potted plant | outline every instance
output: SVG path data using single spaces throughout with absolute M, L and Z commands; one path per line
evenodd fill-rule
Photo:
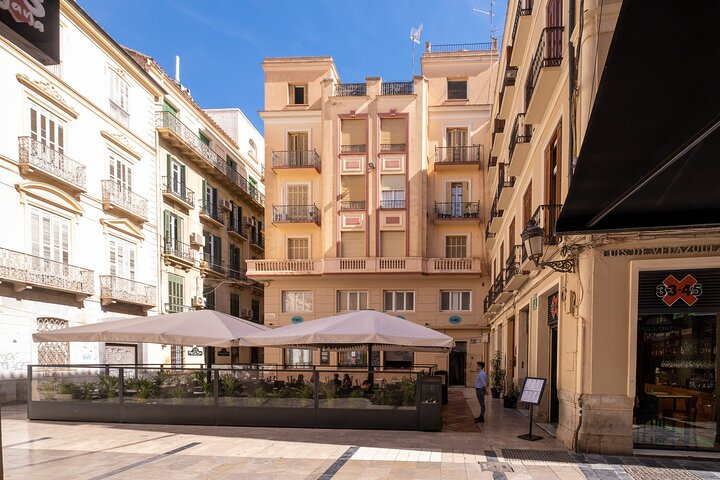
M 506 373 L 502 366 L 502 355 L 500 351 L 496 351 L 491 361 L 490 382 L 490 387 L 492 398 L 499 398 L 504 389 L 505 377 Z
M 504 397 L 504 408 L 515 408 L 517 405 L 517 403 L 520 393 L 518 386 L 515 381 L 511 381 L 507 390 Z

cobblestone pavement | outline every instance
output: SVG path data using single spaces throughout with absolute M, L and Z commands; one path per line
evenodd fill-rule
M 460 409 L 466 413 L 449 415 L 443 432 L 300 429 L 76 423 L 27 421 L 25 405 L 2 406 L 2 433 L 5 480 L 37 478 L 86 479 L 91 480 L 165 478 L 182 479 L 364 479 L 578 479 L 607 480 L 720 479 L 720 461 L 657 457 L 613 457 L 572 453 L 544 432 L 537 431 L 547 438 L 531 443 L 518 439 L 517 434 L 527 432 L 528 419 L 515 410 L 503 409 L 500 400 L 488 401 L 487 422 L 477 425 L 470 416 L 463 425 L 463 418 L 477 412 L 477 406 L 472 389 L 451 390 L 451 408 Z

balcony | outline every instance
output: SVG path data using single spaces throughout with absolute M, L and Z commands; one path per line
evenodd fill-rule
M 196 257 L 195 252 L 190 245 L 181 242 L 175 239 L 165 238 L 163 244 L 163 260 L 166 265 L 173 265 L 188 271 L 194 266 Z
M 318 172 L 320 172 L 320 157 L 316 150 L 310 150 L 273 151 L 272 158 L 272 170 L 290 168 L 313 168 Z
M 490 51 L 494 50 L 493 44 L 489 42 L 479 43 L 469 43 L 447 44 L 432 44 L 428 41 L 425 53 L 444 53 L 463 52 Z
M 498 198 L 499 197 L 495 196 L 489 213 L 489 218 L 487 230 L 494 235 L 498 233 L 502 222 L 502 218 L 504 211 L 498 208 Z
M 247 234 L 242 224 L 241 219 L 233 218 L 235 217 L 230 217 L 227 226 L 227 230 L 229 234 L 236 237 L 241 240 L 247 240 Z
M 381 200 L 380 204 L 380 208 L 386 210 L 398 209 L 396 210 L 405 209 L 406 204 L 404 199 L 402 200 Z
M 340 146 L 340 154 L 365 154 L 367 150 L 367 146 L 364 144 L 348 144 Z
M 413 82 L 383 82 L 381 85 L 380 95 L 414 95 L 414 87 Z
M 544 232 L 544 255 L 547 257 L 551 256 L 558 248 L 561 238 L 556 232 L 555 228 L 562 206 L 561 204 L 553 204 L 549 205 L 540 205 L 536 210 L 527 225 L 536 225 L 542 228 Z
M 522 245 L 516 245 L 511 251 L 506 262 L 505 277 L 505 288 L 509 291 L 515 291 L 526 282 L 529 277 L 529 271 L 523 270 L 522 265 L 527 256 Z
M 313 204 L 311 205 L 273 205 L 273 214 L 272 219 L 273 223 L 315 223 L 320 226 L 320 210 Z
M 201 203 L 200 213 L 199 217 L 201 221 L 204 220 L 215 226 L 224 226 L 225 222 L 223 213 L 220 208 L 216 204 L 205 201 Z
M 495 293 L 495 301 L 500 304 L 507 302 L 513 295 L 511 291 L 507 290 L 505 283 L 505 279 L 506 273 L 503 268 L 497 275 L 493 286 Z
M 483 304 L 483 310 L 486 316 L 490 316 L 488 315 L 492 313 L 491 308 L 494 304 L 494 292 L 492 286 L 491 286 L 487 294 L 484 299 Z
M 182 183 L 174 179 L 163 176 L 162 179 L 162 190 L 163 196 L 168 202 L 180 204 L 182 206 L 188 209 L 194 208 L 195 202 L 195 194 L 192 190 L 188 188 Z
M 101 180 L 103 209 L 107 211 L 114 210 L 118 210 L 130 217 L 140 222 L 145 222 L 148 218 L 148 201 L 144 198 L 136 194 L 129 189 L 119 184 L 113 180 Z
M 237 264 L 229 266 L 227 270 L 227 275 L 226 275 L 228 279 L 239 280 L 247 280 L 247 268 L 243 261 Z
M 486 224 L 485 235 L 486 246 L 486 250 L 492 250 L 495 244 L 497 238 L 496 233 L 491 232 L 490 229 L 491 223 L 489 220 Z
M 498 116 L 494 122 L 494 126 L 492 135 L 491 146 L 491 155 L 498 156 L 502 148 L 504 142 L 505 136 L 505 128 L 506 120 Z
M 514 103 L 514 100 L 516 92 L 516 87 L 518 68 L 517 66 L 511 66 L 507 65 L 505 69 L 502 88 L 498 98 L 499 104 L 499 108 L 498 113 L 501 119 L 506 119 L 510 114 L 511 108 Z
M 249 238 L 249 242 L 251 247 L 257 250 L 263 251 L 265 243 L 264 234 L 260 233 L 252 233 Z
M 490 172 L 490 170 L 495 168 L 498 164 L 498 157 L 496 156 L 490 156 L 488 160 L 487 170 Z
M 481 258 L 431 258 L 426 260 L 425 272 L 429 274 L 482 274 Z
M 132 280 L 111 275 L 102 275 L 99 277 L 101 290 L 100 295 L 102 306 L 119 303 L 138 305 L 146 308 L 153 308 L 157 303 L 157 287 Z
M 156 112 L 156 128 L 160 137 L 165 140 L 176 149 L 183 156 L 196 162 L 198 166 L 207 172 L 215 175 L 232 186 L 239 189 L 240 193 L 255 203 L 260 207 L 264 207 L 264 195 L 257 190 L 254 186 L 248 183 L 246 178 L 228 165 L 225 157 L 216 153 L 198 137 L 196 133 L 185 125 L 170 111 Z
M 434 210 L 436 222 L 457 221 L 470 220 L 468 221 L 478 222 L 480 217 L 479 212 L 479 202 L 435 202 Z
M 321 268 L 321 262 L 311 259 L 289 260 L 247 260 L 248 270 L 247 272 L 248 276 L 285 275 L 318 275 L 322 273 Z
M 322 273 L 328 274 L 351 273 L 417 273 L 419 274 L 423 272 L 423 263 L 421 258 L 417 257 L 353 257 L 351 258 L 328 258 L 323 261 L 322 268 Z
M 365 210 L 366 208 L 366 203 L 365 199 L 360 201 L 340 201 L 340 211 Z
M 407 148 L 407 143 L 395 143 L 393 144 L 380 144 L 380 153 L 402 153 L 406 152 Z
M 522 171 L 530 146 L 532 137 L 532 125 L 526 122 L 526 118 L 524 113 L 519 113 L 516 117 L 512 132 L 510 138 L 508 151 L 509 165 L 509 175 L 514 176 L 519 176 Z
M 86 297 L 94 294 L 94 288 L 93 271 L 85 269 L 65 263 L 51 260 L 41 257 L 10 250 L 0 247 L 0 281 L 12 284 L 15 292 L 20 292 L 28 288 L 35 287 L 71 293 L 75 294 L 77 300 L 81 301 Z
M 21 175 L 37 174 L 47 180 L 58 182 L 76 193 L 84 192 L 86 188 L 86 167 L 76 162 L 63 154 L 40 142 L 29 137 L 19 137 L 19 167 Z
M 226 273 L 225 268 L 218 256 L 205 252 L 202 255 L 202 259 L 199 264 L 201 277 L 205 278 L 206 277 L 224 278 Z
M 502 164 L 499 171 L 498 184 L 496 196 L 497 200 L 497 209 L 504 210 L 508 207 L 513 194 L 515 183 L 515 177 L 511 177 L 506 174 L 507 170 L 506 164 Z
M 482 145 L 470 145 L 468 146 L 461 146 L 435 147 L 435 166 L 460 165 L 469 165 L 479 169 L 482 149 Z
M 346 84 L 335 84 L 335 96 L 367 96 L 367 87 L 365 83 L 350 83 Z
M 515 12 L 510 42 L 512 49 L 511 54 L 508 59 L 508 63 L 514 65 L 518 65 L 521 60 L 522 54 L 526 49 L 532 20 L 531 17 L 533 10 L 534 0 L 517 0 L 517 4 Z
M 543 116 L 560 76 L 560 67 L 563 57 L 563 26 L 549 27 L 542 30 L 539 42 L 531 63 L 525 85 L 525 107 L 528 123 L 539 123 Z

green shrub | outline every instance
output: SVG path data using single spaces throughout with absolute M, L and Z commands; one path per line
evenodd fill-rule
M 69 381 L 62 381 L 59 385 L 57 390 L 59 394 L 63 394 L 76 396 L 79 392 L 78 386 L 74 383 Z
M 99 394 L 103 397 L 110 398 L 115 398 L 118 394 L 118 379 L 117 377 L 105 374 L 99 374 L 98 377 L 98 388 Z
M 78 386 L 78 393 L 80 398 L 84 400 L 91 400 L 97 386 L 98 385 L 93 382 L 82 381 Z

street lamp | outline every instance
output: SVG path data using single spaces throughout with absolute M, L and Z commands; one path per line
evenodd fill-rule
M 548 267 L 556 271 L 570 273 L 575 272 L 575 258 L 568 258 L 557 261 L 543 262 L 542 260 L 545 236 L 545 230 L 538 225 L 530 223 L 521 234 L 524 249 L 528 256 L 533 262 L 537 266 L 541 268 Z

